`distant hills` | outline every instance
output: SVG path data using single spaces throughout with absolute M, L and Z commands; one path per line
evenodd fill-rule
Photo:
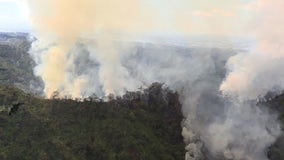
M 67 99 L 59 99 L 56 95 L 51 99 L 43 99 L 35 95 L 42 95 L 43 83 L 39 78 L 34 76 L 33 71 L 35 63 L 28 53 L 33 40 L 27 33 L 0 33 L 0 159 L 7 160 L 31 160 L 35 159 L 44 160 L 135 160 L 179 160 L 184 159 L 185 147 L 181 133 L 181 123 L 183 118 L 179 101 L 179 95 L 175 92 L 164 87 L 159 83 L 154 83 L 148 88 L 135 92 L 128 92 L 124 95 L 116 99 L 109 97 L 110 101 L 106 102 L 95 96 L 77 100 Z M 284 136 L 281 136 L 267 151 L 267 155 L 270 160 L 284 160 Z M 279 120 L 284 124 L 284 95 L 279 95 L 264 103 L 280 114 Z M 205 154 L 204 160 L 212 160 L 215 158 L 208 156 L 207 158 Z M 208 152 L 205 147 L 204 152 Z M 165 47 L 171 47 L 166 44 Z
M 14 86 L 28 92 L 36 94 L 42 94 L 43 87 L 43 83 L 39 78 L 34 76 L 33 72 L 33 68 L 35 65 L 35 63 L 30 56 L 28 52 L 31 46 L 32 40 L 28 33 L 22 33 L 13 32 L 9 33 L 0 33 L 0 84 L 5 85 Z
M 116 99 L 112 99 L 108 102 L 104 102 L 97 97 L 91 97 L 79 100 L 65 99 L 59 99 L 55 96 L 50 100 L 39 98 L 35 94 L 40 94 L 43 88 L 43 84 L 40 79 L 34 76 L 33 71 L 35 63 L 31 58 L 28 52 L 32 42 L 28 34 L 22 33 L 0 33 L 0 159 L 11 160 L 29 160 L 33 159 L 52 160 L 129 160 L 141 159 L 150 160 L 165 160 L 184 159 L 184 145 L 182 136 L 180 123 L 183 118 L 177 93 L 163 88 L 161 84 L 156 83 L 144 91 L 134 92 L 127 92 L 123 97 Z

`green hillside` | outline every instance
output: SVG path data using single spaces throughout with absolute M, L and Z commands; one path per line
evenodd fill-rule
M 34 95 L 41 95 L 43 84 L 40 79 L 34 76 L 33 69 L 35 63 L 30 56 L 28 52 L 31 45 L 28 35 L 23 33 L 0 33 L 0 160 L 180 160 L 184 159 L 185 149 L 185 145 L 181 136 L 181 123 L 183 118 L 181 111 L 178 94 L 168 89 L 163 89 L 161 84 L 155 83 L 146 90 L 135 92 L 127 92 L 124 96 L 114 99 L 113 96 L 109 96 L 110 102 L 105 102 L 95 96 L 84 99 L 58 99 L 55 92 L 53 99 L 43 99 Z M 281 135 L 274 144 L 267 149 L 267 155 L 270 160 L 284 160 L 284 135 Z M 272 98 L 267 102 L 262 102 L 271 109 L 271 112 L 277 112 L 282 125 L 284 125 L 284 94 L 276 97 Z M 205 160 L 220 159 L 211 157 L 207 149 L 204 147 Z
M 112 160 L 142 159 L 146 160 L 157 159 L 161 160 L 180 159 L 184 159 L 184 146 L 181 134 L 181 129 L 180 124 L 183 118 L 180 111 L 180 105 L 178 101 L 178 95 L 168 90 L 163 90 L 161 85 L 156 83 L 142 92 L 133 93 L 129 92 L 121 98 L 108 102 L 104 102 L 96 97 L 92 97 L 84 100 L 56 99 L 56 95 L 50 100 L 35 97 L 34 94 L 40 94 L 43 88 L 42 82 L 38 78 L 33 75 L 33 68 L 35 64 L 28 52 L 31 45 L 28 35 L 23 33 L 0 33 L 0 159 L 7 160 L 90 160 Z
M 184 145 L 182 140 L 180 123 L 182 119 L 180 111 L 180 105 L 178 101 L 178 95 L 168 90 L 163 90 L 160 84 L 153 84 L 151 87 L 143 92 L 129 93 L 119 100 L 112 100 L 109 102 L 103 102 L 93 98 L 83 100 L 81 102 L 68 99 L 61 100 L 57 99 L 47 100 L 34 97 L 14 88 L 4 87 L 0 87 L 0 103 L 1 107 L 0 118 L 0 159 L 11 160 L 82 160 L 133 160 L 137 159 L 152 160 L 159 160 L 184 159 Z

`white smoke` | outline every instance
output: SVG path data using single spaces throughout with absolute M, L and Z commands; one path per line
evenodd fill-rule
M 172 89 L 178 91 L 182 105 L 182 111 L 185 119 L 182 123 L 184 140 L 186 144 L 186 160 L 217 159 L 254 160 L 267 160 L 266 150 L 275 140 L 280 133 L 280 127 L 277 121 L 277 115 L 272 113 L 263 106 L 257 104 L 257 100 L 262 97 L 269 91 L 282 91 L 284 84 L 284 76 L 279 70 L 283 65 L 283 59 L 280 40 L 278 44 L 267 43 L 265 36 L 260 36 L 260 46 L 264 46 L 265 52 L 262 52 L 263 47 L 258 48 L 253 52 L 243 52 L 242 48 L 225 40 L 228 45 L 216 38 L 212 39 L 220 43 L 201 43 L 197 46 L 193 45 L 196 39 L 191 40 L 184 38 L 171 36 L 162 38 L 133 37 L 128 34 L 117 36 L 117 32 L 110 32 L 109 28 L 135 30 L 142 31 L 130 22 L 136 22 L 144 18 L 145 13 L 140 11 L 140 1 L 124 0 L 136 9 L 126 8 L 134 14 L 127 19 L 121 21 L 121 17 L 128 17 L 126 12 L 122 12 L 119 7 L 122 3 L 115 1 L 115 5 L 111 5 L 107 2 L 98 0 L 94 1 L 86 0 L 81 4 L 86 10 L 80 10 L 78 15 L 72 12 L 77 8 L 77 0 L 72 0 L 70 6 L 61 11 L 69 1 L 59 1 L 50 0 L 48 5 L 59 5 L 53 9 L 55 13 L 50 15 L 43 11 L 35 11 L 36 18 L 45 23 L 39 25 L 40 35 L 38 41 L 34 43 L 31 52 L 38 65 L 35 69 L 35 73 L 43 78 L 45 85 L 45 91 L 48 98 L 54 91 L 58 91 L 61 97 L 67 96 L 76 97 L 88 97 L 95 93 L 101 97 L 112 93 L 120 96 L 127 90 L 132 91 L 144 86 L 148 86 L 154 82 L 164 83 Z M 147 19 L 147 25 L 141 25 L 149 29 L 151 23 Z M 101 8 L 112 7 L 107 13 Z M 107 26 L 103 33 L 100 24 Z M 43 5 L 33 1 L 36 7 Z M 97 19 L 91 19 L 93 13 Z M 276 10 L 272 16 L 279 14 Z M 276 4 L 281 1 L 273 0 Z M 182 38 L 184 43 L 179 43 Z M 218 14 L 224 13 L 218 10 Z M 269 16 L 265 20 L 271 20 Z M 260 33 L 268 27 L 264 27 Z M 55 17 L 59 13 L 59 18 Z M 47 35 L 52 32 L 52 36 Z M 274 81 L 270 81 L 272 76 Z
M 72 97 L 87 97 L 94 93 L 99 96 L 103 96 L 109 93 L 121 94 L 128 90 L 136 90 L 142 86 L 148 86 L 154 82 L 159 82 L 164 83 L 172 89 L 176 90 L 181 95 L 180 100 L 183 106 L 182 111 L 185 117 L 183 133 L 185 140 L 187 153 L 186 156 L 188 160 L 193 159 L 197 160 L 205 157 L 204 153 L 211 155 L 211 159 L 218 159 L 218 157 L 224 157 L 228 159 L 265 160 L 267 159 L 265 152 L 268 146 L 272 144 L 279 134 L 280 130 L 276 115 L 271 114 L 265 107 L 257 106 L 255 101 L 247 102 L 239 102 L 238 99 L 223 97 L 219 89 L 226 75 L 226 63 L 229 58 L 237 54 L 240 50 L 234 49 L 232 44 L 226 45 L 223 43 L 216 48 L 212 48 L 210 43 L 207 47 L 203 42 L 204 47 L 196 46 L 172 45 L 172 43 L 163 42 L 162 44 L 154 40 L 128 42 L 121 40 L 120 41 L 114 40 L 109 42 L 110 46 L 99 46 L 95 39 L 93 40 L 81 41 L 69 54 L 69 58 L 73 60 L 73 67 L 68 69 L 67 75 L 74 85 L 69 93 L 65 90 L 64 94 L 68 94 L 73 93 Z M 107 59 L 103 54 L 106 47 L 109 54 L 108 48 L 115 51 L 112 59 Z M 111 75 L 105 75 L 100 72 L 105 69 L 113 71 Z M 80 92 L 76 92 L 76 86 L 78 86 Z M 108 90 L 109 87 L 114 90 Z M 115 84 L 115 86 L 108 85 Z
M 243 54 L 239 54 L 229 59 L 227 66 L 229 73 L 220 88 L 225 95 L 237 96 L 240 100 L 253 99 L 257 99 L 262 97 L 269 92 L 274 92 L 281 93 L 284 88 L 284 75 L 281 70 L 284 66 L 284 51 L 283 47 L 284 41 L 284 34 L 283 30 L 284 24 L 284 18 L 282 17 L 283 11 L 284 2 L 281 0 L 259 0 L 249 6 L 254 11 L 257 22 L 253 22 L 252 28 L 254 29 L 253 34 L 257 41 L 254 48 L 249 53 Z

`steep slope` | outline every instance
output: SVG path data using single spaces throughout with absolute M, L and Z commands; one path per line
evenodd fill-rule
M 40 79 L 34 76 L 33 72 L 33 68 L 35 64 L 28 52 L 30 48 L 31 44 L 31 40 L 29 39 L 29 35 L 25 33 L 0 33 L 0 84 L 4 85 L 8 85 L 17 87 L 27 92 L 31 92 L 33 93 L 40 94 L 43 88 L 43 84 Z
M 268 153 L 268 155 L 269 159 L 274 160 L 284 160 L 284 134 L 282 134 L 273 145 L 269 148 Z M 282 126 L 281 126 L 283 133 L 284 131 L 284 94 L 277 96 L 269 100 L 266 104 L 271 108 L 278 113 L 279 113 L 279 121 L 281 121 Z
M 19 159 L 72 160 L 112 160 L 136 160 L 134 159 L 159 160 L 184 159 L 184 145 L 182 140 L 180 123 L 182 119 L 177 93 L 162 88 L 161 84 L 154 84 L 150 87 L 142 92 L 129 92 L 124 97 L 106 102 L 101 101 L 95 97 L 86 99 L 82 101 L 78 101 L 67 99 L 56 99 L 48 100 L 36 98 L 17 89 L 6 87 L 0 87 L 0 102 L 2 106 L 0 114 L 0 159 L 13 160 Z

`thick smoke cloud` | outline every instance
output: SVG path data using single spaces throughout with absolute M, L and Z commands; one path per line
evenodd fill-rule
M 257 18 L 252 27 L 254 36 L 257 41 L 254 48 L 249 53 L 243 54 L 239 54 L 229 59 L 227 66 L 229 71 L 230 72 L 221 86 L 221 90 L 227 95 L 237 96 L 241 99 L 257 99 L 262 97 L 270 91 L 279 93 L 283 91 L 284 87 L 284 75 L 281 70 L 284 66 L 284 51 L 283 47 L 284 41 L 284 33 L 283 29 L 284 25 L 284 18 L 280 15 L 284 14 L 283 10 L 284 2 L 281 0 L 269 0 L 271 1 L 263 0 L 250 4 L 250 9 L 253 10 Z
M 38 39 L 33 45 L 31 53 L 38 65 L 35 69 L 35 73 L 43 78 L 45 85 L 45 92 L 47 97 L 51 96 L 54 91 L 58 91 L 60 96 L 85 97 L 95 94 L 102 97 L 112 93 L 116 95 L 121 95 L 126 91 L 134 91 L 141 87 L 146 87 L 154 82 L 163 83 L 180 94 L 180 100 L 183 106 L 182 111 L 185 118 L 182 124 L 187 160 L 216 159 L 253 160 L 267 160 L 266 151 L 280 133 L 280 128 L 276 116 L 266 108 L 257 104 L 257 99 L 270 91 L 281 91 L 274 88 L 281 88 L 283 84 L 283 76 L 279 71 L 282 65 L 281 46 L 281 36 L 278 45 L 266 42 L 272 42 L 272 38 L 269 39 L 265 36 L 280 35 L 273 32 L 266 31 L 266 23 L 259 25 L 260 30 L 257 37 L 260 41 L 254 52 L 245 52 L 239 44 L 213 37 L 213 42 L 207 38 L 203 39 L 172 36 L 159 37 L 146 35 L 145 32 L 153 32 L 166 24 L 167 20 L 157 21 L 164 11 L 155 11 L 150 7 L 142 8 L 148 5 L 139 0 L 110 1 L 102 0 L 53 0 L 45 1 L 29 0 L 35 25 L 38 29 Z M 221 28 L 230 28 L 225 19 L 232 19 L 236 13 L 229 13 L 225 10 L 206 8 L 207 12 L 194 12 L 196 16 L 201 16 L 214 26 L 223 25 L 227 27 L 217 27 L 213 31 L 223 34 L 228 32 Z M 169 27 L 185 33 L 183 26 L 188 26 L 188 22 L 179 22 L 184 12 L 177 12 L 167 15 L 179 21 L 170 23 Z M 262 6 L 265 13 L 271 10 L 265 7 L 266 5 L 281 2 L 276 0 L 270 3 L 266 1 L 252 5 Z M 219 20 L 213 24 L 211 20 L 217 19 L 216 14 L 226 18 Z M 275 83 L 271 83 L 271 77 L 275 77 Z M 275 22 L 268 16 L 265 20 Z M 275 10 L 273 15 L 280 14 Z M 181 8 L 177 4 L 176 8 Z M 266 61 L 271 59 L 271 63 Z
M 68 73 L 70 69 L 74 68 L 74 57 L 76 49 L 76 43 L 79 42 L 81 37 L 93 37 L 101 32 L 109 33 L 112 29 L 119 30 L 132 30 L 134 29 L 139 30 L 146 29 L 151 26 L 151 16 L 148 15 L 150 11 L 149 12 L 141 11 L 141 5 L 139 0 L 108 1 L 98 0 L 84 0 L 80 1 L 76 0 L 44 0 L 46 1 L 29 0 L 30 7 L 32 10 L 32 14 L 33 22 L 37 27 L 41 40 L 47 41 L 46 44 L 51 44 L 40 59 L 44 60 L 37 69 L 37 74 L 41 76 L 45 83 L 45 92 L 48 98 L 50 97 L 54 91 L 59 91 L 61 95 L 66 95 L 70 93 L 75 97 L 80 96 L 88 83 L 85 77 L 73 77 Z M 111 69 L 123 70 L 117 66 L 113 65 L 119 63 L 119 55 L 114 48 L 113 50 L 110 38 L 113 38 L 111 33 L 103 36 L 96 36 L 100 39 L 98 44 L 100 62 L 102 62 L 100 72 L 101 81 L 104 83 L 104 87 L 107 93 L 114 91 L 110 88 L 118 87 L 114 90 L 121 90 L 121 86 L 118 86 L 123 79 L 119 77 L 113 77 L 120 72 Z M 119 80 L 117 82 L 109 81 L 113 79 Z M 126 6 L 121 7 L 124 4 L 129 4 Z M 45 48 L 45 46 L 40 45 L 41 48 Z
M 123 55 L 111 70 L 124 74 L 113 73 L 114 76 L 109 80 L 117 82 L 113 77 L 121 76 L 124 82 L 119 81 L 118 88 L 115 89 L 135 90 L 142 86 L 147 86 L 154 82 L 160 82 L 180 93 L 180 100 L 183 106 L 182 111 L 186 118 L 182 124 L 183 128 L 182 134 L 185 138 L 186 148 L 188 151 L 186 155 L 187 159 L 202 159 L 207 155 L 211 155 L 210 159 L 217 159 L 221 157 L 225 157 L 229 159 L 249 159 L 266 160 L 265 150 L 271 145 L 279 134 L 280 129 L 277 120 L 277 115 L 272 114 L 264 107 L 257 106 L 255 102 L 249 102 L 243 103 L 223 97 L 219 88 L 226 75 L 225 63 L 232 56 L 237 54 L 238 50 L 231 48 L 231 45 L 225 45 L 223 42 L 221 45 L 213 44 L 217 48 L 211 48 L 212 44 L 207 46 L 202 43 L 204 47 L 196 46 L 187 46 L 167 44 L 165 43 L 161 44 L 154 40 L 154 42 L 129 42 L 117 41 L 112 43 L 112 48 Z M 74 51 L 75 67 L 69 70 L 68 74 L 77 79 L 87 80 L 86 86 L 79 86 L 85 88 L 83 93 L 77 93 L 81 96 L 87 96 L 95 93 L 100 96 L 104 96 L 106 93 L 104 78 L 100 72 L 100 68 L 105 64 L 100 62 L 102 60 L 106 63 L 113 63 L 117 60 L 104 60 L 105 57 L 101 57 L 97 47 L 91 47 L 87 44 L 96 44 L 92 41 L 78 45 L 76 51 Z

